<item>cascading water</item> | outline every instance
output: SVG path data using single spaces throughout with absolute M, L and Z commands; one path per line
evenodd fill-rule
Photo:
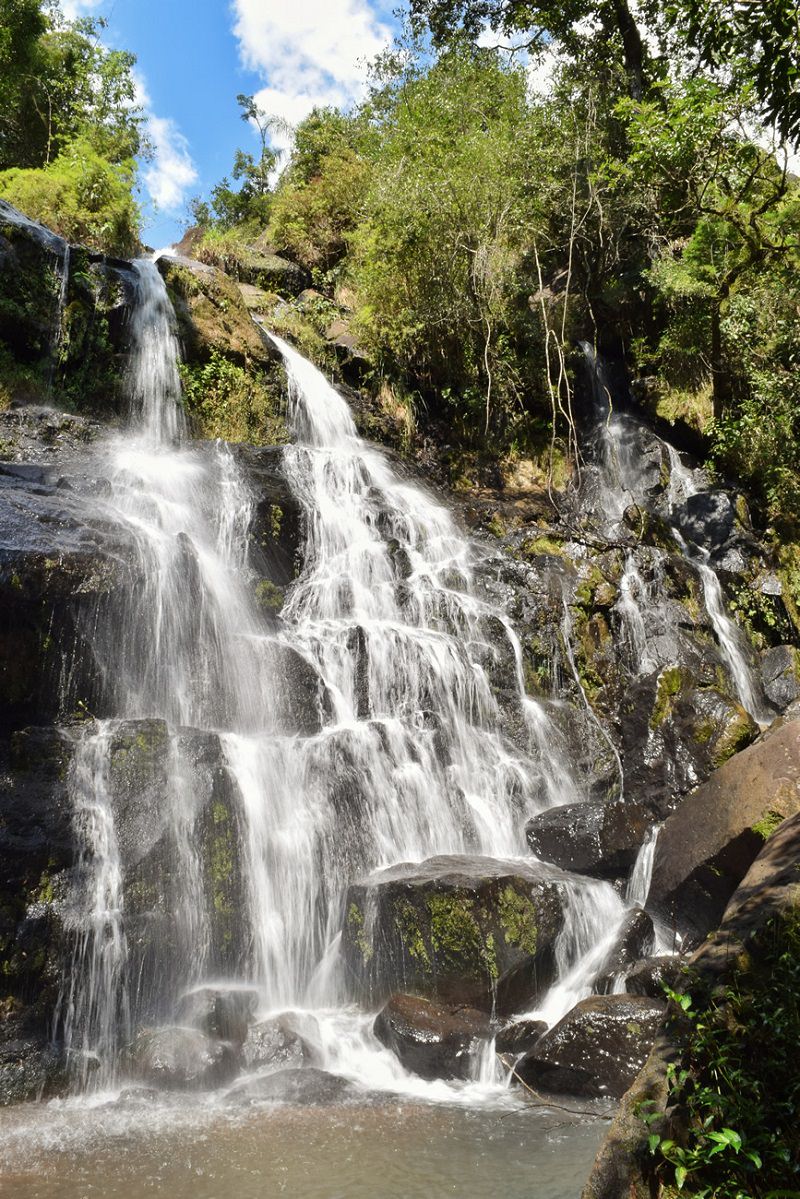
M 315 368 L 277 338 L 289 381 L 290 418 L 297 442 L 285 450 L 285 472 L 305 518 L 304 570 L 291 587 L 278 626 L 258 609 L 248 551 L 254 499 L 226 446 L 194 447 L 184 439 L 174 319 L 162 278 L 153 262 L 139 262 L 131 330 L 131 430 L 103 448 L 112 465 L 99 508 L 131 546 L 130 583 L 110 616 L 92 631 L 96 669 L 115 719 L 88 728 L 78 756 L 93 765 L 74 779 L 73 801 L 85 875 L 93 881 L 94 899 L 76 887 L 75 950 L 64 983 L 59 1017 L 66 1041 L 102 1061 L 91 1085 L 111 1085 L 129 1028 L 176 1019 L 182 993 L 204 982 L 225 979 L 257 985 L 262 1012 L 293 1009 L 324 1067 L 379 1088 L 452 1096 L 452 1085 L 411 1079 L 371 1033 L 372 1017 L 348 1007 L 336 951 L 345 885 L 381 866 L 459 852 L 507 858 L 525 855 L 524 820 L 545 807 L 579 799 L 558 734 L 542 706 L 525 696 L 520 644 L 504 613 L 479 596 L 471 548 L 443 506 L 393 473 L 384 457 L 359 439 L 346 403 Z M 546 1008 L 553 1019 L 592 987 L 592 963 L 622 917 L 625 907 L 607 883 L 564 876 L 566 923 L 557 948 L 563 982 Z M 149 722 L 150 736 L 166 743 L 166 760 L 151 823 L 134 838 L 116 824 L 130 817 L 102 795 L 131 721 Z M 134 901 L 161 887 L 169 914 L 163 945 L 150 943 Z M 234 830 L 223 848 L 229 874 L 239 841 L 234 894 L 220 897 L 208 846 L 222 826 Z M 290 672 L 298 669 L 313 682 L 313 708 L 300 735 L 289 713 Z M 234 907 L 237 930 L 223 920 Z M 485 1062 L 478 1088 L 489 1086 Z

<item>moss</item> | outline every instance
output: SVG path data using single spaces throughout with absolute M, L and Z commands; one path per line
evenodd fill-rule
M 583 568 L 574 596 L 573 603 L 587 610 L 593 608 L 595 592 L 606 581 L 598 566 L 591 562 L 587 567 Z
M 766 842 L 777 830 L 783 822 L 785 818 L 783 814 L 777 811 L 771 809 L 766 811 L 758 822 L 754 823 L 753 827 L 753 831 L 759 835 Z
M 522 895 L 510 886 L 506 886 L 499 896 L 498 907 L 500 922 L 506 942 L 517 947 L 531 956 L 535 956 L 538 942 L 538 927 L 536 907 L 529 897 Z
M 348 910 L 347 920 L 352 940 L 360 952 L 365 965 L 369 963 L 374 953 L 373 947 L 365 933 L 365 923 L 363 913 L 356 903 L 352 902 Z
M 649 722 L 651 729 L 657 729 L 668 719 L 672 712 L 674 699 L 681 691 L 683 684 L 683 675 L 681 669 L 676 666 L 665 668 L 659 675 L 655 700 Z
M 712 761 L 715 767 L 719 767 L 735 754 L 750 745 L 757 734 L 758 730 L 753 721 L 741 707 L 737 707 L 732 713 L 715 742 L 712 754 Z
M 434 954 L 442 956 L 446 963 L 458 965 L 461 970 L 486 971 L 493 980 L 497 978 L 497 964 L 494 940 L 484 936 L 474 910 L 474 901 L 466 896 L 457 892 L 445 893 L 434 893 L 427 896 L 426 904 L 430 918 L 430 931 L 431 943 Z
M 559 557 L 564 557 L 564 549 L 563 544 L 548 536 L 542 535 L 543 536 L 527 540 L 523 543 L 521 551 L 525 557 L 534 557 L 542 555 L 547 555 Z
M 268 579 L 262 579 L 256 585 L 255 592 L 256 602 L 262 609 L 276 613 L 280 611 L 284 602 L 284 590 Z
M 394 923 L 406 953 L 416 961 L 426 971 L 430 970 L 431 960 L 420 925 L 417 911 L 411 903 L 405 900 L 401 900 L 394 905 Z

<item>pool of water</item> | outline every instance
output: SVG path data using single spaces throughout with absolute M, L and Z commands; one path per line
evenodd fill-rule
M 28 1105 L 0 1111 L 0 1193 L 18 1199 L 141 1199 L 158 1194 L 175 1199 L 369 1199 L 488 1199 L 578 1199 L 607 1124 L 604 1119 L 514 1102 L 485 1109 L 388 1100 L 337 1107 L 279 1106 L 231 1113 L 185 1097 L 174 1101 Z

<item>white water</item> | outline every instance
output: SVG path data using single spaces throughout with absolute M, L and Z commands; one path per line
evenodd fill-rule
M 63 986 L 61 1020 L 67 1041 L 102 1061 L 90 1083 L 106 1088 L 118 1077 L 118 1053 L 132 1025 L 174 1020 L 174 1003 L 185 989 L 224 976 L 258 985 L 263 1013 L 291 1009 L 315 1045 L 319 1064 L 373 1088 L 476 1102 L 502 1089 L 488 1055 L 480 1060 L 474 1084 L 428 1083 L 408 1075 L 371 1033 L 372 1017 L 347 1006 L 336 953 L 345 885 L 381 866 L 443 854 L 470 853 L 509 858 L 526 854 L 523 831 L 530 814 L 578 797 L 560 740 L 544 709 L 523 693 L 521 645 L 503 612 L 482 600 L 475 585 L 472 550 L 443 506 L 393 472 L 384 457 L 359 439 L 347 406 L 321 374 L 285 343 L 276 339 L 286 364 L 295 444 L 286 450 L 285 469 L 307 531 L 302 572 L 291 588 L 278 626 L 259 611 L 248 553 L 254 499 L 228 448 L 187 445 L 180 396 L 174 316 L 155 263 L 139 262 L 129 378 L 132 429 L 102 448 L 109 485 L 97 501 L 102 518 L 116 525 L 132 547 L 131 582 L 121 609 L 95 631 L 96 666 L 120 720 L 159 718 L 167 724 L 169 747 L 168 779 L 155 816 L 169 832 L 171 929 L 154 978 L 132 964 L 122 922 L 125 862 L 120 863 L 112 806 L 103 802 L 109 735 L 118 725 L 91 726 L 80 752 L 87 769 L 73 785 L 75 816 L 96 898 L 79 909 L 74 959 Z M 228 804 L 243 841 L 241 910 L 236 913 L 241 936 L 224 954 L 217 943 L 198 838 L 216 791 L 191 754 L 198 738 L 189 728 L 217 737 L 227 769 Z M 623 913 L 624 906 L 608 884 L 578 879 L 564 884 L 568 920 L 557 945 L 561 978 L 546 1006 L 554 1018 L 590 989 L 594 970 Z M 311 715 L 319 730 L 301 735 L 287 713 L 293 663 L 317 680 Z M 489 680 L 499 678 L 507 698 L 502 709 Z M 103 817 L 83 818 L 91 804 Z

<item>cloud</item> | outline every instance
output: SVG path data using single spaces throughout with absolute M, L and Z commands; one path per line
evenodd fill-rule
M 60 6 L 64 16 L 69 20 L 74 20 L 89 15 L 103 3 L 103 0 L 61 0 Z
M 188 141 L 172 119 L 149 114 L 148 121 L 148 132 L 154 148 L 154 159 L 144 172 L 144 181 L 150 196 L 159 209 L 174 213 L 179 212 L 185 202 L 188 190 L 198 180 L 198 174 L 191 157 Z
M 289 3 L 260 0 L 234 0 L 234 28 L 244 65 L 265 77 L 265 87 L 257 93 L 257 101 L 264 110 L 296 125 L 316 106 L 347 106 L 364 92 L 365 64 L 383 49 L 391 39 L 391 31 L 366 0 L 293 0 Z M 282 139 L 276 136 L 275 141 L 280 146 Z

